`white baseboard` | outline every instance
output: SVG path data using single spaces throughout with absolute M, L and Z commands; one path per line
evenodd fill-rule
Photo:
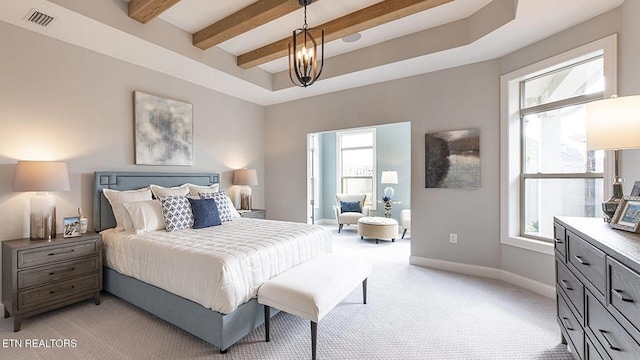
M 471 275 L 494 279 L 501 280 L 516 286 L 523 288 L 552 299 L 555 299 L 556 293 L 555 287 L 503 270 L 489 267 L 453 262 L 435 259 L 412 256 L 410 258 L 410 264 L 430 268 Z
M 337 227 L 337 221 L 334 219 L 317 219 L 316 221 L 315 219 L 315 224 L 320 225 L 336 225 Z

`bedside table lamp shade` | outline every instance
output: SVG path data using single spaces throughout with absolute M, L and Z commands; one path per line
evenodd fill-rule
M 387 200 L 391 200 L 393 197 L 395 191 L 394 190 L 390 185 L 391 184 L 398 184 L 398 178 L 397 171 L 382 171 L 381 178 L 381 184 L 385 184 L 389 185 L 383 191 L 384 196 Z
M 251 210 L 252 195 L 252 191 L 250 186 L 254 185 L 258 185 L 257 173 L 255 169 L 240 169 L 234 171 L 233 182 L 232 180 L 233 185 L 241 185 L 240 194 L 240 210 Z
M 33 240 L 47 240 L 55 237 L 55 225 L 56 219 L 55 198 L 47 192 L 54 191 L 70 191 L 70 185 L 69 174 L 67 164 L 63 162 L 35 161 L 19 161 L 16 167 L 16 171 L 14 179 L 14 192 L 21 192 L 34 191 L 39 193 L 30 199 L 30 238 Z
M 622 186 L 619 170 L 618 150 L 636 148 L 640 147 L 640 95 L 616 97 L 591 102 L 586 104 L 587 122 L 587 150 L 614 150 L 614 173 L 613 196 L 602 204 L 603 211 L 610 221 L 623 195 Z

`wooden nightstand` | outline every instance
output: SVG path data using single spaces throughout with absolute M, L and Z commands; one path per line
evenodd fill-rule
M 265 219 L 266 215 L 266 210 L 262 209 L 253 209 L 251 210 L 240 210 L 238 211 L 243 218 L 248 218 Z
M 102 286 L 102 259 L 101 234 L 89 233 L 80 237 L 64 238 L 59 234 L 59 238 L 48 241 L 44 240 L 32 241 L 28 239 L 2 241 L 2 301 L 5 307 L 4 317 L 14 316 L 14 332 L 19 331 L 23 317 L 28 317 L 87 299 L 92 298 L 99 306 Z

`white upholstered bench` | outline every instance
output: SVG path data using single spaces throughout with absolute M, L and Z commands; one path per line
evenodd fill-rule
M 265 305 L 265 318 L 266 342 L 270 342 L 270 307 L 298 316 L 311 321 L 312 359 L 316 359 L 317 327 L 318 322 L 361 283 L 363 291 L 363 301 L 366 305 L 367 279 L 372 270 L 371 264 L 363 260 L 337 256 L 333 254 L 323 254 L 284 272 L 276 277 L 265 282 L 258 290 L 258 303 Z
M 358 233 L 362 238 L 367 237 L 376 239 L 376 243 L 377 245 L 379 239 L 391 240 L 393 243 L 398 235 L 398 223 L 394 218 L 376 217 L 361 217 L 358 221 Z

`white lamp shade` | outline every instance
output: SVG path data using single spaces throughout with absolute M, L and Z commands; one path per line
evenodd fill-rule
M 232 180 L 233 185 L 258 185 L 257 173 L 255 169 L 240 169 L 234 171 L 233 182 Z
M 63 162 L 39 161 L 18 161 L 14 181 L 14 192 L 38 191 L 40 192 L 55 191 L 70 191 L 70 184 L 68 168 L 67 164 Z
M 636 148 L 640 147 L 640 95 L 617 97 L 595 101 L 586 104 L 587 120 L 587 150 L 614 150 Z
M 398 178 L 397 171 L 382 171 L 381 178 L 381 183 L 384 184 L 398 184 Z

